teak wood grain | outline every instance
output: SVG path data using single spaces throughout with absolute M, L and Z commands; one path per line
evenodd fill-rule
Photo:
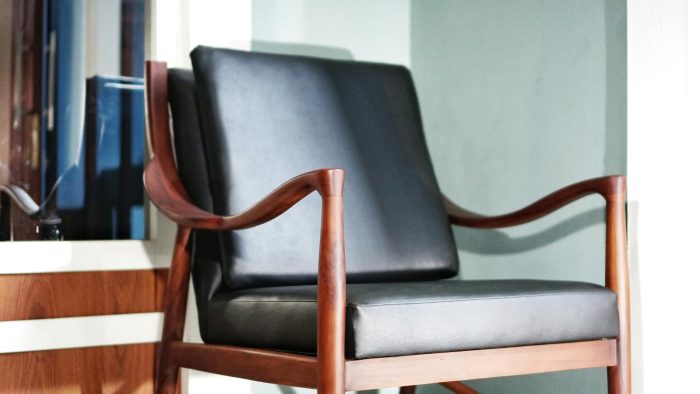
M 117 394 L 123 393 L 136 394 L 153 394 L 153 381 L 155 362 L 155 344 L 135 344 L 133 345 L 105 346 L 73 349 L 50 350 L 46 351 L 0 354 L 0 393 L 15 394 L 25 393 L 38 394 L 59 394 L 92 393 Z
M 159 284 L 167 274 L 167 269 L 151 270 L 105 271 L 0 275 L 0 321 L 39 319 L 82 316 L 153 312 L 162 311 L 163 287 Z
M 456 382 L 462 380 L 597 367 L 609 367 L 609 393 L 629 394 L 629 307 L 625 226 L 625 178 L 619 176 L 605 177 L 578 183 L 562 189 L 514 213 L 489 217 L 470 212 L 445 199 L 446 212 L 453 224 L 482 228 L 510 226 L 535 220 L 577 199 L 592 194 L 601 194 L 607 201 L 606 285 L 617 293 L 621 332 L 619 338 L 589 341 L 356 360 L 346 360 L 344 354 L 346 289 L 343 220 L 343 187 L 344 171 L 340 169 L 322 169 L 303 174 L 285 183 L 244 212 L 227 216 L 219 216 L 202 210 L 191 202 L 179 177 L 172 149 L 168 115 L 167 70 L 165 63 L 147 62 L 147 102 L 149 147 L 152 156 L 144 175 L 146 189 L 155 205 L 179 226 L 166 293 L 163 337 L 159 352 L 156 383 L 158 393 L 176 393 L 179 368 L 183 367 L 274 383 L 316 388 L 323 394 L 339 394 L 347 390 L 362 390 L 401 386 L 401 394 L 412 394 L 417 384 L 440 383 L 456 393 L 474 393 L 473 389 Z M 318 286 L 317 355 L 309 356 L 230 346 L 182 343 L 190 259 L 188 244 L 191 229 L 226 230 L 242 229 L 262 224 L 277 217 L 314 190 L 322 196 L 322 216 L 318 268 Z
M 476 228 L 496 228 L 513 226 L 531 222 L 553 212 L 566 205 L 584 197 L 595 194 L 600 195 L 606 199 L 616 199 L 621 192 L 624 205 L 625 183 L 625 176 L 615 175 L 591 179 L 573 184 L 558 190 L 521 209 L 507 214 L 491 216 L 478 214 L 460 207 L 446 197 L 443 197 L 449 218 L 452 224 Z
M 487 378 L 495 377 L 609 366 L 616 364 L 616 340 L 598 340 L 592 341 L 528 346 L 455 352 L 379 358 L 347 361 L 346 390 L 364 390 L 381 388 Z
M 457 389 L 462 393 L 474 393 L 473 389 L 453 381 L 466 380 L 555 371 L 610 366 L 616 364 L 616 340 L 603 340 L 506 348 L 379 358 L 360 360 L 346 360 L 346 391 L 402 386 L 403 394 L 412 394 L 415 385 L 442 382 L 448 388 Z M 170 352 L 172 363 L 182 367 L 270 383 L 317 389 L 317 378 L 318 362 L 317 357 L 259 349 L 219 345 L 212 345 L 172 342 Z

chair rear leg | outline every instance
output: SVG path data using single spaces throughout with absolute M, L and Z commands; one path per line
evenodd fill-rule
M 179 382 L 180 368 L 172 362 L 170 355 L 170 345 L 175 341 L 182 341 L 185 322 L 185 316 L 189 282 L 190 268 L 190 254 L 187 248 L 191 229 L 179 226 L 177 232 L 165 296 L 164 319 L 161 341 L 158 351 L 155 387 L 156 394 L 175 394 L 179 392 Z
M 415 394 L 416 388 L 416 386 L 404 386 L 400 388 L 400 390 L 399 394 Z
M 608 386 L 608 394 L 631 394 L 631 352 L 630 339 L 629 304 L 623 301 L 620 311 L 620 334 L 617 339 L 617 365 L 613 366 L 607 368 Z M 627 294 L 628 290 L 623 290 L 622 294 Z
M 156 387 L 155 394 L 180 394 L 180 369 L 177 367 L 169 366 L 162 366 L 159 361 L 156 382 Z

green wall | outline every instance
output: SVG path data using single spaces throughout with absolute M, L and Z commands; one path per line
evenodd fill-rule
M 496 213 L 512 210 L 566 184 L 587 178 L 625 172 L 625 5 L 623 1 L 461 1 L 413 2 L 411 30 L 411 66 L 420 97 L 427 137 L 441 187 L 451 198 L 479 212 Z M 505 231 L 457 231 L 466 277 L 538 276 L 602 281 L 602 249 L 598 248 L 602 239 L 602 211 L 593 209 L 603 205 L 593 198 L 536 225 Z
M 476 212 L 495 214 L 514 210 L 568 183 L 608 174 L 626 173 L 626 4 L 624 0 L 387 0 L 377 1 L 265 0 L 253 2 L 253 50 L 313 55 L 338 58 L 400 63 L 411 67 L 421 103 L 426 135 L 441 188 L 451 199 Z M 502 230 L 470 230 L 455 228 L 463 278 L 539 278 L 603 282 L 604 269 L 603 202 L 591 196 L 533 224 Z M 484 393 L 605 393 L 605 370 L 588 370 L 477 381 L 472 385 Z M 300 393 L 304 391 L 254 383 L 254 393 Z M 418 394 L 446 392 L 438 386 L 420 387 Z
M 626 172 L 626 1 L 577 0 L 413 1 L 411 8 L 411 67 L 418 89 L 428 142 L 441 188 L 453 200 L 477 212 L 496 214 L 514 210 L 564 185 L 588 178 Z M 533 224 L 502 230 L 481 230 L 455 229 L 463 278 L 538 278 L 578 280 L 602 283 L 604 279 L 604 246 L 603 201 L 594 197 L 589 197 Z M 604 369 L 488 380 L 474 383 L 474 387 L 486 393 L 606 393 Z M 438 392 L 440 388 L 422 392 Z

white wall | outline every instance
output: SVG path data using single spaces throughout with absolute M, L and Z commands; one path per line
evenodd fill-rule
M 94 0 L 86 2 L 86 21 L 87 25 L 86 40 L 86 77 L 88 78 L 97 74 L 108 75 L 119 75 L 121 67 L 120 61 L 121 49 L 120 51 L 121 39 L 121 6 L 120 2 L 109 0 Z
M 249 50 L 251 42 L 251 0 L 151 0 L 151 15 L 150 60 L 166 61 L 169 67 L 190 68 L 189 51 L 198 45 L 207 45 Z M 183 370 L 182 383 L 183 393 L 196 394 L 205 394 L 225 391 L 240 393 L 250 393 L 252 389 L 252 382 L 234 378 L 191 370 Z M 184 340 L 191 342 L 201 342 L 196 315 L 196 308 L 193 290 L 190 284 Z M 159 221 L 159 232 L 172 231 L 173 223 L 168 221 Z
M 151 60 L 166 61 L 170 67 L 190 67 L 189 51 L 198 45 L 204 45 L 234 48 L 244 50 L 250 50 L 251 34 L 251 0 L 151 0 L 151 29 L 152 33 L 150 38 Z
M 639 281 L 633 284 L 633 327 L 634 382 L 635 393 L 685 393 L 697 391 L 696 373 L 700 370 L 700 338 L 698 334 L 698 290 L 697 279 L 700 275 L 700 263 L 697 252 L 698 233 L 697 224 L 700 220 L 700 185 L 698 181 L 700 137 L 699 101 L 700 11 L 698 1 L 676 0 L 629 0 L 628 5 L 629 27 L 628 153 L 631 262 L 633 277 Z
M 371 0 L 349 1 L 307 0 L 258 0 L 253 3 L 252 50 L 258 51 L 308 55 L 334 58 L 364 60 L 410 65 L 410 2 L 402 0 L 392 0 L 376 1 Z

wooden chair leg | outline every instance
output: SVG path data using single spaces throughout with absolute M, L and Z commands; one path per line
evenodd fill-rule
M 457 394 L 479 394 L 479 392 L 473 389 L 465 384 L 461 382 L 454 381 L 452 382 L 445 382 L 439 383 L 444 387 Z
M 156 394 L 175 394 L 179 392 L 179 374 L 180 369 L 177 365 L 173 365 L 170 360 L 170 344 L 174 341 L 181 341 L 183 337 L 190 271 L 190 254 L 187 248 L 191 229 L 179 226 L 177 232 L 165 297 L 164 320 L 161 342 L 158 351 L 155 390 Z
M 629 280 L 627 246 L 626 229 L 625 192 L 624 182 L 618 193 L 607 197 L 606 212 L 606 286 L 615 292 L 618 297 L 618 306 L 620 329 L 620 334 L 617 340 L 617 365 L 608 368 L 608 394 L 631 394 L 631 388 L 630 308 L 629 301 Z
M 630 353 L 629 336 L 621 333 L 621 335 L 618 339 L 617 347 L 618 361 L 618 365 L 607 368 L 608 384 L 608 394 L 631 394 Z M 621 321 L 621 332 L 625 325 L 622 321 L 624 317 Z
M 415 394 L 416 388 L 416 386 L 404 386 L 400 388 L 399 394 Z
M 317 300 L 318 309 L 317 328 L 318 389 L 318 394 L 345 394 L 345 328 L 346 284 L 342 189 L 343 172 L 329 181 L 329 189 L 322 192 L 322 215 L 321 238 L 319 253 L 318 293 Z

